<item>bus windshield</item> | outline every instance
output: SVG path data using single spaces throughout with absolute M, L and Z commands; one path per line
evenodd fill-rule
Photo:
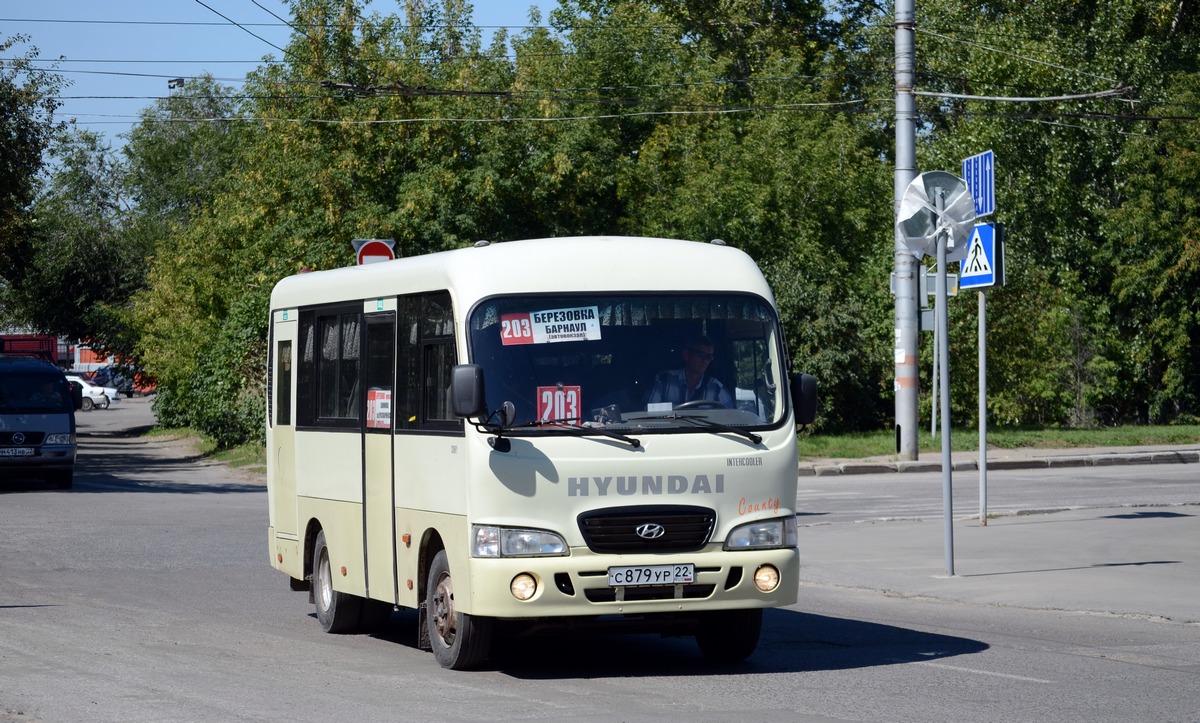
M 749 294 L 703 292 L 686 294 L 527 295 L 490 298 L 473 308 L 468 323 L 471 361 L 484 369 L 488 410 L 498 410 L 508 401 L 517 410 L 511 428 L 519 433 L 572 426 L 638 432 L 706 432 L 723 426 L 745 428 L 776 426 L 784 418 L 786 393 L 780 338 L 775 312 L 767 301 Z

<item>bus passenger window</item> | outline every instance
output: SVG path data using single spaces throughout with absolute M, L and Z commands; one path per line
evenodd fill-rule
M 279 341 L 276 356 L 276 392 L 275 396 L 276 416 L 276 424 L 283 425 L 291 425 L 291 395 L 292 341 Z
M 357 419 L 359 410 L 356 404 L 359 372 L 359 317 L 353 314 L 342 314 L 335 316 L 323 317 L 319 320 L 321 344 L 320 359 L 318 370 L 319 418 Z

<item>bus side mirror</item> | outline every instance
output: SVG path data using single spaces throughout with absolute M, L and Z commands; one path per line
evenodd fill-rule
M 818 403 L 818 387 L 817 380 L 811 374 L 794 374 L 790 381 L 790 390 L 793 404 L 796 410 L 796 423 L 802 425 L 809 425 L 815 421 Z
M 483 370 L 481 366 L 474 364 L 463 364 L 454 366 L 451 371 L 451 408 L 455 416 L 464 418 L 475 417 L 487 417 L 487 412 Z

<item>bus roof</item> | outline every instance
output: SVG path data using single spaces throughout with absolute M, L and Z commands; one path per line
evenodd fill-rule
M 774 304 L 770 289 L 754 261 L 741 250 L 720 244 L 656 238 L 589 236 L 503 242 L 326 271 L 298 274 L 279 281 L 272 292 L 271 309 L 279 309 L 448 289 L 465 311 L 476 300 L 498 294 L 523 293 L 628 291 L 637 292 L 698 290 L 753 293 Z

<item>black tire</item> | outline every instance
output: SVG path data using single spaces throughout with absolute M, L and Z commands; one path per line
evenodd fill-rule
M 104 410 L 109 408 L 111 402 L 110 401 L 107 396 L 104 398 L 102 403 L 97 406 L 97 408 Z
M 702 613 L 695 637 L 704 657 L 711 662 L 722 664 L 738 663 L 749 657 L 755 650 L 760 636 L 762 624 L 762 609 L 746 609 Z
M 328 548 L 323 531 L 319 531 L 315 542 L 313 557 L 313 596 L 318 620 L 325 631 L 329 633 L 345 633 L 355 631 L 359 622 L 363 605 L 363 599 L 353 595 L 336 591 L 333 587 L 333 579 Z
M 95 405 L 93 401 L 90 397 L 85 396 L 82 400 L 82 404 L 81 409 L 86 412 L 91 411 Z
M 431 563 L 426 588 L 426 619 L 428 635 L 433 652 L 439 664 L 445 668 L 459 670 L 472 668 L 486 660 L 490 651 L 493 621 L 456 611 L 453 584 L 446 553 L 443 549 L 437 553 Z

